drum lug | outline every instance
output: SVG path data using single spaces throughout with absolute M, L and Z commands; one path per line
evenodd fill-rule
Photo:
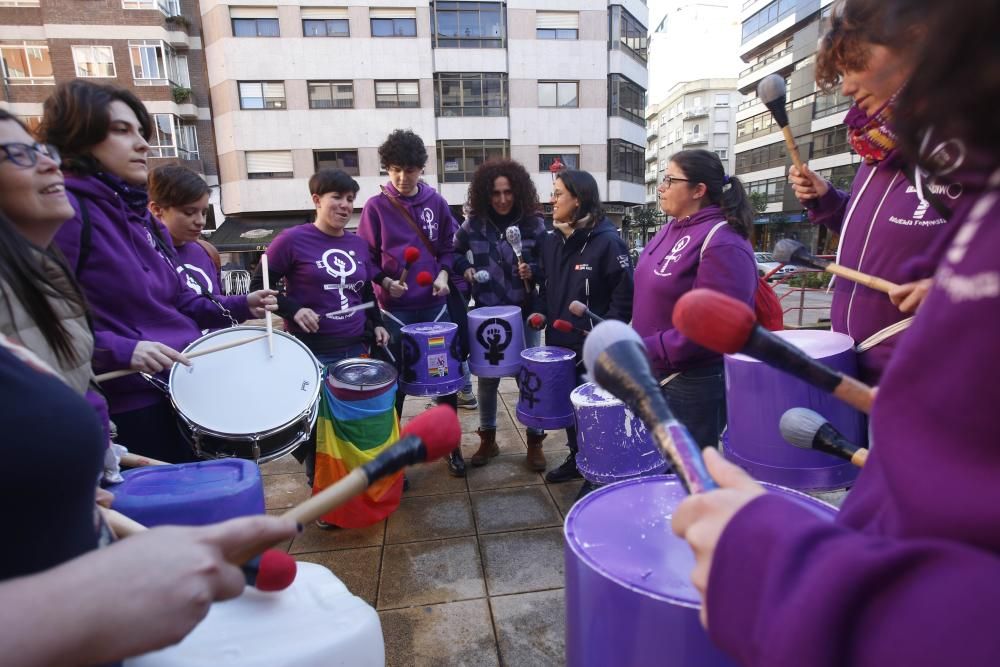
M 201 445 L 202 439 L 202 433 L 200 429 L 191 425 L 191 438 L 193 447 L 196 455 L 199 459 L 206 458 L 203 453 Z
M 251 436 L 251 440 L 252 456 L 254 461 L 259 461 L 261 457 L 261 452 L 260 448 L 259 435 L 255 434 Z

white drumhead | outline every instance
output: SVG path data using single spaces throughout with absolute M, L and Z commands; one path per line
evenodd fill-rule
M 192 360 L 192 367 L 175 364 L 170 375 L 170 393 L 177 411 L 196 425 L 214 433 L 236 435 L 266 433 L 285 426 L 311 407 L 318 396 L 320 373 L 316 359 L 304 344 L 287 334 L 275 331 L 273 335 L 274 356 L 269 358 L 267 338 L 231 348 L 210 353 Z M 266 331 L 261 327 L 237 327 L 211 333 L 196 340 L 184 350 L 186 354 L 240 340 L 259 336 Z

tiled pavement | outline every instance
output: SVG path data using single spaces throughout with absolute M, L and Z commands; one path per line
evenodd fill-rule
M 364 529 L 325 531 L 311 525 L 289 544 L 289 552 L 298 559 L 328 566 L 352 592 L 376 607 L 381 618 L 388 666 L 501 665 L 539 667 L 564 663 L 564 622 L 562 522 L 582 482 L 550 485 L 524 465 L 525 445 L 522 429 L 514 417 L 518 392 L 512 379 L 501 380 L 497 439 L 502 453 L 483 468 L 470 468 L 467 479 L 451 478 L 441 461 L 407 469 L 410 486 L 397 511 L 384 522 Z M 292 506 L 309 496 L 302 469 L 290 456 L 263 466 L 267 509 L 278 510 Z M 463 431 L 463 450 L 468 460 L 478 444 L 478 412 L 459 410 Z M 544 445 L 550 468 L 562 463 L 565 453 L 565 433 L 551 432 Z M 404 420 L 424 410 L 427 399 L 408 397 L 403 411 Z

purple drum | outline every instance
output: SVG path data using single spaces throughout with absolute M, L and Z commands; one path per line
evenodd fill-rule
M 852 485 L 860 470 L 851 463 L 820 452 L 793 447 L 780 434 L 779 423 L 784 411 L 794 407 L 810 408 L 823 416 L 852 442 L 862 446 L 866 442 L 865 419 L 861 413 L 832 396 L 764 363 L 740 354 L 725 356 L 725 367 L 728 425 L 724 440 L 725 456 L 757 479 L 796 489 L 822 491 L 842 488 Z M 847 335 L 826 331 L 799 330 L 774 332 L 812 357 L 849 376 L 858 375 L 853 340 Z
M 666 463 L 641 421 L 619 400 L 593 383 L 586 383 L 573 390 L 570 397 L 576 416 L 579 449 L 576 460 L 578 468 L 585 479 L 593 483 L 606 484 L 644 475 L 660 474 L 666 470 Z
M 521 368 L 521 352 L 524 348 L 524 335 L 521 308 L 514 306 L 480 307 L 468 312 L 469 338 L 469 366 L 472 373 L 481 377 L 493 377 L 516 376 Z
M 454 393 L 461 389 L 464 383 L 464 378 L 459 360 L 457 325 L 449 322 L 408 324 L 401 328 L 401 369 L 399 381 L 399 388 L 402 393 L 413 396 L 442 396 Z
M 517 419 L 525 426 L 548 430 L 553 430 L 573 426 L 575 422 L 573 406 L 570 400 L 570 390 L 576 385 L 576 354 L 570 349 L 554 346 L 542 346 L 525 349 L 520 355 L 522 366 L 518 375 L 519 397 L 516 413 Z
M 735 663 L 711 643 L 699 620 L 700 597 L 690 581 L 695 559 L 688 544 L 672 533 L 670 522 L 673 511 L 686 494 L 679 480 L 673 475 L 636 478 L 595 490 L 574 505 L 566 517 L 564 529 L 565 549 L 566 664 L 570 667 L 604 667 L 608 665 L 648 666 L 677 665 L 704 667 L 733 667 Z M 804 494 L 769 485 L 769 492 L 782 494 L 821 516 L 833 520 L 835 509 Z

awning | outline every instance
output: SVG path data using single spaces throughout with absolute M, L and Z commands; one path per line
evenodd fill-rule
M 207 238 L 220 252 L 249 251 L 264 251 L 277 234 L 288 228 L 312 221 L 312 212 L 295 215 L 279 217 L 245 217 L 227 216 L 224 223 L 213 233 Z

